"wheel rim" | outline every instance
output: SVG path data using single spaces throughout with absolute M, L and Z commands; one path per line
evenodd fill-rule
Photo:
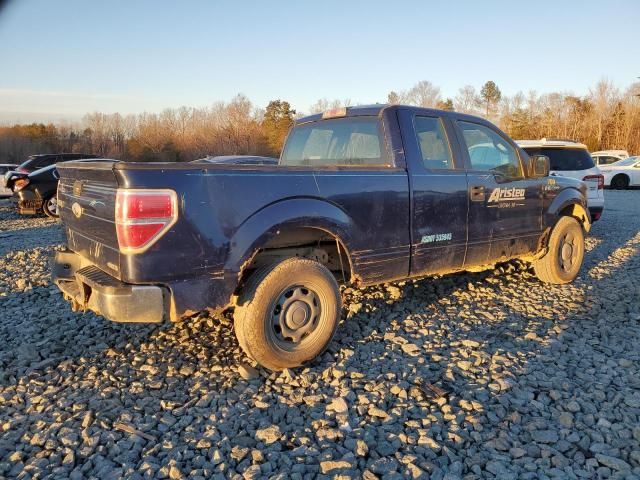
M 558 255 L 559 253 L 559 260 L 560 266 L 564 272 L 571 272 L 575 265 L 578 255 L 579 250 L 578 248 L 576 236 L 571 233 L 566 233 L 560 241 Z
M 294 349 L 317 330 L 322 312 L 319 296 L 314 290 L 304 286 L 292 286 L 285 289 L 271 307 L 270 332 L 273 339 L 283 348 L 289 350 Z
M 51 197 L 47 202 L 47 207 L 48 211 L 55 215 L 57 215 L 57 198 L 55 197 Z

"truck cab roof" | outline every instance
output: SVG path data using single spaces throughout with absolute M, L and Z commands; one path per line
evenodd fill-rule
M 478 123 L 491 124 L 486 119 L 479 117 L 454 111 L 399 104 L 369 104 L 336 108 L 306 116 L 296 120 L 295 125 L 318 121 L 333 118 L 364 116 L 380 116 L 384 111 L 407 110 L 426 115 L 432 115 L 453 117 L 457 119 L 472 121 Z

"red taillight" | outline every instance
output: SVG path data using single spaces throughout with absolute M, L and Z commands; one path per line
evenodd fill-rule
M 19 167 L 16 171 L 20 173 L 29 173 L 31 172 L 27 169 L 22 167 Z
M 22 178 L 17 180 L 16 180 L 13 185 L 13 191 L 16 192 L 21 190 L 27 186 L 30 182 L 28 178 Z
M 602 175 L 588 175 L 583 178 L 583 181 L 597 182 L 598 186 L 598 190 L 603 189 L 604 189 L 604 176 Z
M 129 220 L 164 218 L 173 217 L 173 197 L 169 192 L 159 193 L 152 191 L 136 191 L 118 190 L 118 200 L 120 201 L 117 206 L 119 207 L 122 218 Z
M 143 251 L 149 247 L 167 231 L 176 222 L 178 214 L 177 195 L 173 190 L 133 190 L 119 189 L 116 196 L 115 219 L 118 242 L 121 251 L 127 253 L 137 253 Z

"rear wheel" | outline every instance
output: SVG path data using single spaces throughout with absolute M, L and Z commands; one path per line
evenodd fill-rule
M 49 217 L 54 218 L 58 218 L 59 214 L 58 213 L 58 208 L 57 197 L 54 193 L 54 195 L 47 197 L 43 202 L 43 212 Z
M 619 174 L 614 177 L 613 178 L 611 182 L 611 186 L 616 189 L 624 189 L 628 188 L 630 182 L 628 177 L 623 174 Z
M 559 284 L 569 283 L 575 279 L 581 267 L 584 256 L 584 236 L 582 227 L 578 221 L 572 217 L 564 216 L 559 219 L 550 235 L 547 254 L 532 264 L 536 275 L 540 280 L 546 283 Z
M 296 367 L 318 356 L 326 349 L 334 334 L 341 316 L 341 299 L 338 284 L 330 271 L 320 263 L 309 259 L 290 258 L 254 272 L 240 296 L 239 304 L 234 313 L 234 326 L 239 343 L 246 354 L 263 366 L 272 370 Z

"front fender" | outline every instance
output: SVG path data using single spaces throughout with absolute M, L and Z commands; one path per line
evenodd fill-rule
M 325 231 L 338 238 L 349 252 L 351 240 L 350 234 L 353 230 L 353 224 L 351 218 L 341 209 L 329 202 L 315 198 L 295 198 L 276 202 L 255 213 L 241 225 L 230 240 L 230 250 L 224 267 L 225 275 L 236 275 L 241 271 L 243 266 L 261 246 L 279 234 L 282 229 L 290 227 L 298 227 L 317 228 Z

